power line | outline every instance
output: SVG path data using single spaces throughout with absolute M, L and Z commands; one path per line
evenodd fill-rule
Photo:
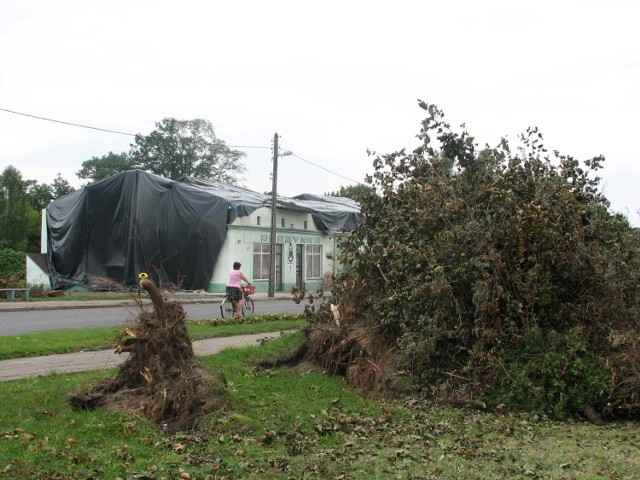
M 14 114 L 28 117 L 40 120 L 52 122 L 81 128 L 85 128 L 104 132 L 135 137 L 136 134 L 107 129 L 81 124 L 63 121 L 15 111 L 0 107 L 0 111 L 3 111 Z M 303 158 L 293 152 L 291 155 L 298 159 L 332 174 L 354 183 L 358 184 L 363 183 L 342 175 Z M 226 146 L 233 148 L 258 149 L 270 149 L 273 147 L 265 146 L 228 145 Z
M 257 149 L 271 149 L 271 147 L 265 146 L 253 146 L 235 145 L 227 145 L 228 147 L 233 148 L 245 148 L 250 149 L 248 148 Z
M 78 127 L 91 129 L 105 132 L 130 136 L 136 136 L 136 134 L 129 133 L 106 129 L 80 124 L 63 121 L 34 115 L 15 111 L 7 109 L 0 107 L 0 110 L 10 113 L 24 116 L 41 120 L 53 122 Z M 264 146 L 249 146 L 241 145 L 237 146 L 233 145 L 228 145 L 228 147 L 235 148 L 246 148 L 265 149 L 269 149 L 272 147 Z
M 111 133 L 130 136 L 135 136 L 135 134 L 106 129 L 80 124 L 73 123 L 54 119 L 42 117 L 25 113 L 14 111 L 0 107 L 0 110 L 14 114 L 33 118 L 41 120 L 53 122 L 72 126 L 90 129 Z
M 298 159 L 332 174 L 342 178 L 349 181 L 357 184 L 361 184 L 362 182 L 355 180 L 352 179 L 333 171 L 319 165 L 306 159 L 305 159 L 294 153 L 292 153 L 291 156 L 298 158 Z

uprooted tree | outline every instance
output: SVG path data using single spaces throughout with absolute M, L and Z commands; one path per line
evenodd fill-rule
M 150 279 L 144 277 L 139 284 L 149 295 L 153 304 L 153 310 L 146 310 L 140 303 L 140 312 L 135 322 L 128 325 L 117 339 L 116 353 L 128 353 L 129 357 L 119 368 L 114 377 L 103 380 L 86 391 L 70 395 L 68 400 L 75 409 L 101 408 L 107 410 L 121 410 L 130 414 L 142 416 L 170 431 L 190 430 L 196 427 L 204 415 L 218 408 L 224 408 L 226 401 L 226 383 L 222 372 L 215 376 L 205 368 L 195 356 L 184 322 L 185 313 L 180 303 L 168 301 Z
M 420 102 L 427 114 L 417 138 L 422 142 L 417 149 L 384 155 L 372 154 L 374 173 L 366 180 L 375 189 L 360 200 L 363 217 L 357 229 L 341 245 L 344 271 L 333 286 L 330 300 L 317 309 L 307 342 L 307 353 L 330 371 L 345 374 L 354 385 L 369 391 L 393 384 L 402 371 L 419 390 L 447 400 L 478 403 L 540 413 L 559 418 L 585 413 L 593 419 L 599 415 L 638 414 L 640 407 L 640 327 L 639 314 L 640 236 L 622 215 L 612 214 L 595 175 L 605 160 L 600 156 L 582 162 L 554 151 L 548 152 L 537 129 L 528 129 L 515 150 L 503 139 L 497 147 L 479 149 L 463 125 L 459 134 L 451 130 L 439 108 Z

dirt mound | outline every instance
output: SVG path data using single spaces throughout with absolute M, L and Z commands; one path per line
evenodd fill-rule
M 135 415 L 141 415 L 170 431 L 181 431 L 195 428 L 204 414 L 225 406 L 226 383 L 223 374 L 214 376 L 196 359 L 184 322 L 185 312 L 178 302 L 168 302 L 149 279 L 144 279 L 139 283 L 149 294 L 153 302 L 154 311 L 146 311 L 140 306 L 141 311 L 135 322 L 125 328 L 117 339 L 116 353 L 129 352 L 129 358 L 121 365 L 113 378 L 105 379 L 86 392 L 76 393 L 67 398 L 75 409 L 102 408 L 108 410 L 119 409 Z

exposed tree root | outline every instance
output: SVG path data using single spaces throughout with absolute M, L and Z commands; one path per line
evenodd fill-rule
M 350 320 L 342 321 L 340 326 L 315 325 L 309 328 L 307 334 L 305 361 L 315 363 L 322 367 L 328 374 L 344 376 L 347 383 L 364 394 L 376 396 L 384 396 L 390 392 L 394 383 L 392 367 L 393 353 L 391 348 L 386 343 L 377 330 L 354 318 Z
M 223 375 L 217 375 L 215 379 L 196 358 L 184 323 L 185 313 L 180 303 L 166 301 L 160 292 L 150 280 L 144 279 L 139 283 L 148 293 L 153 302 L 154 312 L 142 310 L 134 324 L 127 326 L 117 339 L 116 353 L 129 352 L 129 358 L 121 365 L 113 378 L 105 379 L 85 393 L 76 393 L 67 398 L 75 409 L 102 408 L 106 410 L 120 409 L 132 414 L 144 416 L 158 425 L 166 425 L 169 431 L 187 430 L 195 428 L 204 414 L 225 406 L 226 383 Z
M 318 367 L 329 374 L 343 376 L 349 385 L 370 396 L 385 396 L 393 391 L 394 383 L 393 361 L 394 357 L 393 349 L 379 329 L 370 325 L 365 316 L 360 313 L 357 307 L 366 291 L 365 282 L 353 283 L 344 287 L 350 292 L 342 297 L 348 299 L 348 303 L 343 305 L 330 305 L 330 308 L 319 314 L 316 320 L 306 331 L 306 340 L 297 371 L 309 371 Z

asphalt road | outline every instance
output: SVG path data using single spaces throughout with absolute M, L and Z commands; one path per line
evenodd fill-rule
M 35 311 L 0 312 L 0 336 L 12 336 L 21 334 L 60 330 L 66 330 L 123 325 L 137 314 L 137 307 L 121 307 L 114 307 Z M 255 300 L 255 314 L 272 313 L 280 314 L 285 313 L 302 313 L 304 309 L 304 303 L 296 304 L 290 299 L 270 299 L 268 300 Z M 183 304 L 188 319 L 194 320 L 220 318 L 219 302 L 213 303 Z

